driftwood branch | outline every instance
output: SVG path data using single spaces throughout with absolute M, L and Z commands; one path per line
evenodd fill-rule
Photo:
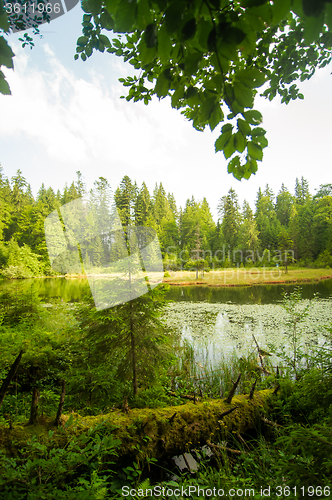
M 277 424 L 277 423 L 270 420 L 265 417 L 262 416 L 261 418 L 263 422 L 271 426 L 276 428 L 279 427 L 284 427 L 279 424 Z
M 18 356 L 17 356 L 10 369 L 0 389 L 0 406 L 1 406 L 7 391 L 9 387 L 12 380 L 16 374 L 19 365 L 23 354 L 23 350 L 21 350 Z
M 229 394 L 225 401 L 230 404 L 234 395 L 238 385 L 241 377 L 241 372 L 235 382 L 233 382 L 233 386 L 229 393 Z

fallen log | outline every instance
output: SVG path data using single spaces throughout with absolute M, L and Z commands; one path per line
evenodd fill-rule
M 160 460 L 181 454 L 194 448 L 203 446 L 207 441 L 226 440 L 229 434 L 242 434 L 259 424 L 263 408 L 267 406 L 272 397 L 272 390 L 256 391 L 253 398 L 249 400 L 249 395 L 237 395 L 232 398 L 232 406 L 222 399 L 214 400 L 207 400 L 195 403 L 191 402 L 184 405 L 153 409 L 132 409 L 130 413 L 126 414 L 119 409 L 104 415 L 83 417 L 75 413 L 61 416 L 61 421 L 65 426 L 58 428 L 54 427 L 54 420 L 50 425 L 38 426 L 38 435 L 45 438 L 45 445 L 49 445 L 48 432 L 53 423 L 53 445 L 62 446 L 75 435 L 76 436 L 103 422 L 103 434 L 109 433 L 122 442 L 116 451 L 118 456 L 111 459 L 121 464 L 142 461 L 149 456 Z M 20 449 L 31 436 L 33 429 L 29 428 L 29 432 L 22 426 L 14 425 L 14 430 L 9 433 L 8 429 L 0 425 L 0 441 L 6 449 Z M 70 417 L 72 423 L 68 422 Z

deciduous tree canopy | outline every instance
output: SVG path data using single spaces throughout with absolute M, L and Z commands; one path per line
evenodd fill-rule
M 295 82 L 309 79 L 318 67 L 325 67 L 331 60 L 332 28 L 332 4 L 330 0 L 155 0 L 83 0 L 83 35 L 78 40 L 75 58 L 81 57 L 84 61 L 96 50 L 113 53 L 127 61 L 141 73 L 119 79 L 129 90 L 126 99 L 148 103 L 155 94 L 159 99 L 170 95 L 172 107 L 179 109 L 192 123 L 197 130 L 204 130 L 207 125 L 212 131 L 222 122 L 221 133 L 215 143 L 215 152 L 222 151 L 228 161 L 228 172 L 233 174 L 237 179 L 248 178 L 257 171 L 257 162 L 263 159 L 263 150 L 268 144 L 264 130 L 261 126 L 262 116 L 254 107 L 254 99 L 260 87 L 264 86 L 262 95 L 271 100 L 279 94 L 285 104 L 296 98 L 304 99 Z M 116 38 L 110 39 L 102 33 L 103 29 L 118 34 Z
M 76 59 L 86 60 L 96 50 L 113 53 L 129 62 L 140 73 L 120 79 L 128 89 L 127 100 L 142 101 L 147 105 L 155 94 L 159 99 L 170 95 L 172 107 L 180 109 L 197 130 L 203 131 L 207 125 L 212 131 L 222 122 L 221 133 L 215 143 L 215 152 L 222 151 L 228 161 L 228 172 L 233 174 L 237 179 L 248 178 L 257 171 L 257 162 L 262 161 L 264 148 L 268 145 L 265 130 L 261 127 L 262 117 L 260 112 L 254 109 L 254 100 L 259 88 L 263 86 L 262 95 L 271 100 L 279 95 L 285 104 L 296 98 L 303 99 L 296 82 L 311 78 L 317 68 L 325 67 L 331 60 L 332 36 L 332 0 L 83 0 L 83 35 L 77 40 Z M 0 36 L 0 66 L 13 67 L 13 54 L 4 37 Z M 7 32 L 19 23 L 19 16 L 12 14 L 8 22 L 6 10 L 0 4 L 0 30 Z M 8 84 L 0 70 L 0 93 L 10 94 Z M 33 45 L 32 39 L 24 34 L 23 45 Z M 115 38 L 110 39 L 104 34 L 104 30 L 117 34 Z

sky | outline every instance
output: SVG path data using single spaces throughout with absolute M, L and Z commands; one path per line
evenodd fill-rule
M 259 162 L 258 172 L 248 180 L 239 181 L 227 172 L 227 163 L 222 153 L 214 153 L 214 143 L 220 132 L 220 125 L 213 131 L 198 132 L 178 111 L 171 108 L 169 97 L 159 101 L 156 97 L 147 107 L 142 103 L 127 102 L 119 97 L 127 92 L 117 78 L 133 75 L 134 69 L 113 54 L 95 52 L 86 62 L 74 60 L 76 41 L 81 34 L 82 9 L 78 4 L 73 10 L 41 27 L 42 38 L 34 37 L 35 47 L 23 49 L 18 39 L 23 34 L 11 34 L 7 39 L 15 53 L 14 70 L 4 70 L 12 92 L 11 96 L 0 95 L 0 160 L 6 176 L 10 178 L 20 169 L 36 194 L 42 183 L 56 191 L 76 180 L 76 171 L 81 171 L 88 190 L 99 176 L 106 177 L 114 191 L 126 174 L 140 186 L 144 180 L 151 193 L 156 183 L 162 183 L 166 191 L 173 193 L 178 204 L 183 207 L 187 199 L 193 196 L 198 201 L 206 197 L 215 220 L 218 216 L 217 205 L 230 188 L 236 189 L 241 205 L 245 198 L 253 208 L 258 188 L 264 189 L 267 183 L 276 195 L 283 182 L 293 194 L 296 177 L 308 179 L 311 194 L 322 184 L 331 183 L 332 101 L 331 93 L 332 65 L 317 71 L 310 81 L 299 84 L 306 100 L 293 101 L 287 105 L 257 97 L 254 107 L 262 112 L 269 145 L 264 151 L 263 162 Z

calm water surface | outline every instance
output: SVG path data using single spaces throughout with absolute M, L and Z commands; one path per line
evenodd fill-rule
M 219 288 L 200 286 L 170 287 L 166 295 L 171 302 L 165 314 L 165 319 L 169 329 L 179 334 L 182 338 L 195 346 L 197 360 L 201 363 L 210 363 L 215 364 L 222 354 L 228 356 L 235 351 L 239 356 L 255 349 L 253 334 L 262 348 L 268 349 L 270 345 L 287 345 L 287 316 L 281 305 L 283 291 L 292 292 L 296 285 L 258 285 L 249 287 L 239 287 Z M 323 327 L 332 325 L 332 280 L 325 280 L 317 283 L 301 285 L 303 300 L 300 307 L 305 306 L 315 293 L 319 292 L 319 298 L 312 302 L 309 316 L 298 326 L 305 342 L 311 339 L 321 342 Z M 51 278 L 0 282 L 1 290 L 11 288 L 18 292 L 34 287 L 44 302 L 50 302 L 54 300 L 69 302 L 80 302 L 89 291 L 87 280 L 81 279 Z

